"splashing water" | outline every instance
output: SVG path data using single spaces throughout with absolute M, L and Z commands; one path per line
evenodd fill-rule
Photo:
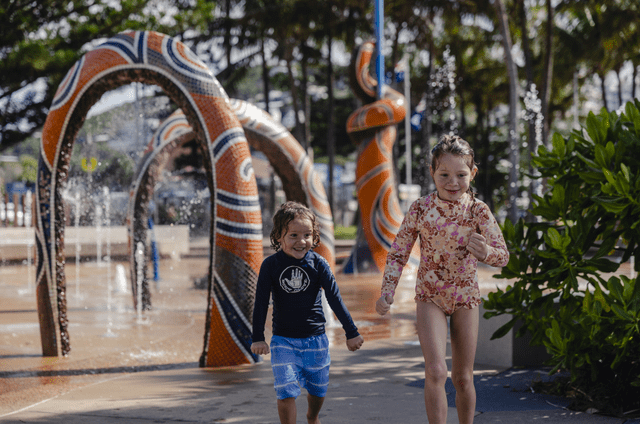
M 450 52 L 449 46 L 444 50 L 443 57 L 445 62 L 444 71 L 444 77 L 448 84 L 450 92 L 448 98 L 448 106 L 450 129 L 450 134 L 452 135 L 456 134 L 458 125 L 455 112 L 456 102 L 455 96 L 456 90 L 456 86 L 455 82 L 456 76 L 456 72 L 455 57 L 452 56 Z
M 136 248 L 135 254 L 136 272 L 137 279 L 136 286 L 137 284 L 136 304 L 137 322 L 139 323 L 143 322 L 142 311 L 142 287 L 144 275 L 144 246 L 142 242 L 138 242 Z
M 521 112 L 522 118 L 526 121 L 534 121 L 535 127 L 535 138 L 534 140 L 536 149 L 542 142 L 543 123 L 544 117 L 542 113 L 541 100 L 538 96 L 538 92 L 536 84 L 532 83 L 529 90 L 525 94 L 524 99 L 525 109 Z
M 538 97 L 538 93 L 536 85 L 532 83 L 529 89 L 525 94 L 524 99 L 525 108 L 521 113 L 522 119 L 528 122 L 533 121 L 535 130 L 535 139 L 530 141 L 534 144 L 532 151 L 537 151 L 538 146 L 542 145 L 543 125 L 544 117 L 542 113 L 541 99 Z M 533 179 L 531 182 L 532 192 L 538 196 L 542 196 L 542 186 L 538 181 L 539 171 L 534 167 L 532 170 Z
M 125 268 L 122 264 L 117 264 L 116 267 L 116 292 L 126 294 L 130 292 L 126 275 Z
M 102 266 L 102 219 L 103 211 L 101 205 L 96 205 L 95 217 L 96 239 L 96 251 L 97 253 L 96 258 L 97 266 L 100 267 Z
M 451 53 L 448 45 L 446 49 L 443 53 L 444 66 L 437 68 L 436 72 L 430 76 L 430 84 L 431 89 L 428 95 L 429 103 L 433 104 L 435 98 L 445 87 L 449 89 L 449 93 L 446 102 L 449 126 L 449 133 L 452 135 L 458 133 L 458 124 L 455 109 L 457 105 L 456 98 L 456 71 L 455 58 Z M 437 116 L 438 112 L 435 108 L 432 113 Z
M 80 193 L 76 190 L 75 197 L 75 208 L 74 225 L 76 230 L 75 251 L 75 261 L 76 265 L 75 270 L 75 293 L 76 299 L 80 297 L 79 289 L 80 271 L 80 252 L 81 250 L 80 239 L 78 236 L 78 232 L 80 225 Z
M 105 212 L 104 217 L 104 226 L 106 229 L 106 252 L 105 259 L 107 270 L 107 284 L 110 295 L 112 290 L 111 286 L 112 282 L 111 273 L 111 233 L 110 210 L 110 191 L 108 187 L 103 187 L 104 203 Z

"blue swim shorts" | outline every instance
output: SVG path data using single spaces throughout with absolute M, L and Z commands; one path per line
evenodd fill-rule
M 305 388 L 309 394 L 318 397 L 325 397 L 328 388 L 330 361 L 329 342 L 326 334 L 303 338 L 289 338 L 273 335 L 271 341 L 271 360 L 274 377 L 274 386 L 278 399 L 295 398 L 301 393 L 301 387 Z

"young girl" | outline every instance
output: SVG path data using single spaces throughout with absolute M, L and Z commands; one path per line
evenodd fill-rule
M 273 294 L 271 358 L 279 417 L 282 424 L 295 424 L 297 415 L 295 399 L 301 392 L 300 386 L 306 388 L 308 404 L 307 421 L 311 424 L 320 424 L 319 413 L 324 401 L 328 385 L 330 359 L 321 298 L 323 288 L 328 303 L 345 329 L 347 348 L 351 351 L 358 350 L 364 342 L 343 302 L 333 274 L 327 261 L 311 249 L 319 244 L 320 234 L 315 215 L 306 207 L 296 202 L 285 202 L 275 214 L 273 220 L 274 226 L 270 236 L 272 246 L 277 252 L 263 261 L 258 278 L 253 319 L 253 334 L 251 350 L 254 354 L 263 355 L 268 354 L 270 350 L 265 340 L 264 330 L 270 295 Z
M 445 359 L 447 338 L 447 317 L 450 317 L 450 331 L 452 358 L 451 378 L 456 390 L 456 404 L 459 422 L 463 424 L 472 424 L 475 412 L 476 395 L 473 380 L 473 367 L 478 335 L 479 313 L 476 307 L 481 303 L 477 275 L 477 261 L 494 266 L 506 266 L 509 256 L 501 230 L 487 205 L 474 197 L 469 185 L 477 173 L 473 151 L 467 142 L 457 136 L 444 136 L 433 149 L 430 171 L 436 187 L 436 192 L 416 200 L 409 209 L 388 254 L 383 279 L 381 296 L 376 303 L 376 311 L 383 316 L 389 311 L 398 282 L 416 239 L 420 237 L 421 258 L 416 281 L 417 332 L 425 360 L 425 403 L 429 424 L 446 424 L 447 404 L 445 387 L 448 371 Z

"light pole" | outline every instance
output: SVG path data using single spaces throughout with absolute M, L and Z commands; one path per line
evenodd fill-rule
M 383 46 L 384 18 L 384 0 L 375 0 L 375 30 L 377 50 L 376 64 L 377 80 L 377 93 L 378 99 L 382 98 L 384 79 L 384 56 L 382 52 Z

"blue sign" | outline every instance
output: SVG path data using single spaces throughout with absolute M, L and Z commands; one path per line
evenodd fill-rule
M 421 121 L 423 120 L 424 116 L 424 112 L 414 112 L 411 117 L 410 121 L 412 130 L 415 131 L 420 131 L 422 127 L 421 126 Z
M 35 183 L 27 183 L 20 181 L 6 183 L 6 191 L 11 197 L 15 194 L 25 194 L 29 191 L 34 192 L 35 190 Z

